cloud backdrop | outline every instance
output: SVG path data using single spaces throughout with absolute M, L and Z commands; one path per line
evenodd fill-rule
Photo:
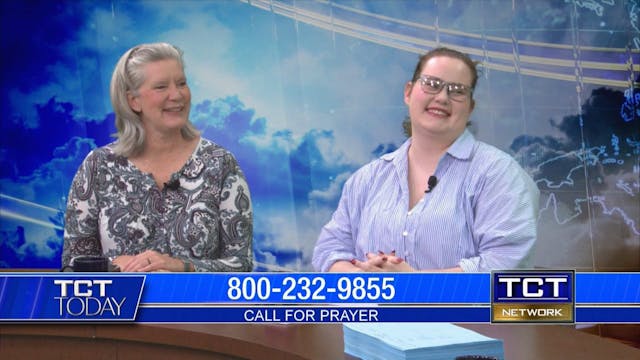
M 344 182 L 357 167 L 399 146 L 405 140 L 400 125 L 407 114 L 401 94 L 419 55 L 410 38 L 478 50 L 477 60 L 492 60 L 497 54 L 471 44 L 493 41 L 498 37 L 513 71 L 484 68 L 475 97 L 478 104 L 472 119 L 477 137 L 513 153 L 535 178 L 543 192 L 540 243 L 545 252 L 561 246 L 570 258 L 538 254 L 540 266 L 569 265 L 587 269 L 616 267 L 609 250 L 605 258 L 598 258 L 596 249 L 614 247 L 640 252 L 640 215 L 637 206 L 639 175 L 638 112 L 640 101 L 628 89 L 589 83 L 579 76 L 570 81 L 524 75 L 522 58 L 532 49 L 544 55 L 549 44 L 567 47 L 568 58 L 587 56 L 589 47 L 636 50 L 615 57 L 604 51 L 604 61 L 613 77 L 628 61 L 639 64 L 634 8 L 627 2 L 597 2 L 598 8 L 552 1 L 423 2 L 407 1 L 274 1 L 272 11 L 260 1 L 5 1 L 0 4 L 2 66 L 0 154 L 0 267 L 58 267 L 61 243 L 61 216 L 72 177 L 83 158 L 93 148 L 109 143 L 115 130 L 108 92 L 111 73 L 119 56 L 137 43 L 167 41 L 183 48 L 193 100 L 191 119 L 205 136 L 233 151 L 248 178 L 255 209 L 255 252 L 258 269 L 310 270 L 310 258 L 318 233 L 336 207 Z M 354 33 L 312 24 L 328 19 L 344 21 Z M 611 228 L 620 238 L 612 243 L 606 235 Z M 630 257 L 625 264 L 640 265 L 640 257 Z M 277 8 L 296 13 L 300 21 Z M 606 150 L 590 155 L 592 147 Z M 637 68 L 627 76 L 637 78 Z M 535 42 L 525 50 L 525 41 Z M 567 165 L 577 169 L 567 174 Z

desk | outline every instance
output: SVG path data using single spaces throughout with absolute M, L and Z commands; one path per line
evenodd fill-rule
M 165 324 L 159 325 L 131 324 L 0 324 L 0 359 L 40 358 L 45 359 L 143 359 L 147 360 L 166 359 L 192 360 L 197 359 L 353 359 L 343 353 L 343 336 L 341 324 L 303 324 L 281 325 L 225 324 Z M 576 330 L 571 326 L 541 325 L 508 325 L 466 324 L 461 326 L 495 338 L 503 339 L 506 359 L 582 359 L 640 359 L 640 350 L 620 343 Z

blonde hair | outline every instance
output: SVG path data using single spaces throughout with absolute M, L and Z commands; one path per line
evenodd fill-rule
M 130 49 L 122 55 L 116 65 L 111 78 L 110 91 L 111 102 L 115 113 L 115 124 L 118 131 L 113 136 L 117 138 L 114 148 L 115 153 L 126 157 L 133 156 L 141 152 L 144 145 L 145 135 L 140 116 L 130 108 L 126 93 L 131 92 L 135 95 L 144 81 L 144 65 L 157 61 L 169 59 L 177 60 L 184 71 L 183 53 L 179 48 L 167 43 L 152 43 L 139 45 Z M 189 120 L 181 130 L 183 138 L 190 140 L 196 137 L 200 134 Z

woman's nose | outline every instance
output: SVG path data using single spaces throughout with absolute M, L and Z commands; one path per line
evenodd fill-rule
M 441 90 L 436 94 L 434 96 L 437 101 L 445 103 L 449 102 L 449 93 L 448 88 L 447 86 L 443 86 Z
M 171 99 L 179 99 L 184 97 L 183 90 L 182 88 L 174 84 L 169 86 L 169 94 Z

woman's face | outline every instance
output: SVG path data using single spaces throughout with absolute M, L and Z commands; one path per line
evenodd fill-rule
M 144 81 L 137 91 L 137 96 L 129 92 L 128 97 L 130 108 L 140 114 L 145 130 L 154 130 L 160 132 L 169 132 L 181 129 L 187 122 L 190 110 L 191 96 L 182 67 L 178 61 L 171 59 L 152 62 L 144 66 Z
M 424 91 L 420 79 L 414 82 L 410 82 L 405 86 L 404 99 L 408 107 L 412 126 L 412 136 L 436 137 L 450 144 L 463 132 L 467 125 L 471 113 L 474 107 L 474 102 L 470 91 L 467 96 L 461 95 L 464 91 L 458 91 L 458 94 L 450 94 L 446 84 L 438 93 L 433 93 L 433 87 L 424 87 L 431 92 Z M 447 83 L 464 85 L 469 91 L 472 80 L 472 72 L 464 62 L 455 58 L 444 56 L 437 56 L 428 60 L 422 67 L 421 76 L 437 80 L 428 84 L 436 84 L 438 79 Z

